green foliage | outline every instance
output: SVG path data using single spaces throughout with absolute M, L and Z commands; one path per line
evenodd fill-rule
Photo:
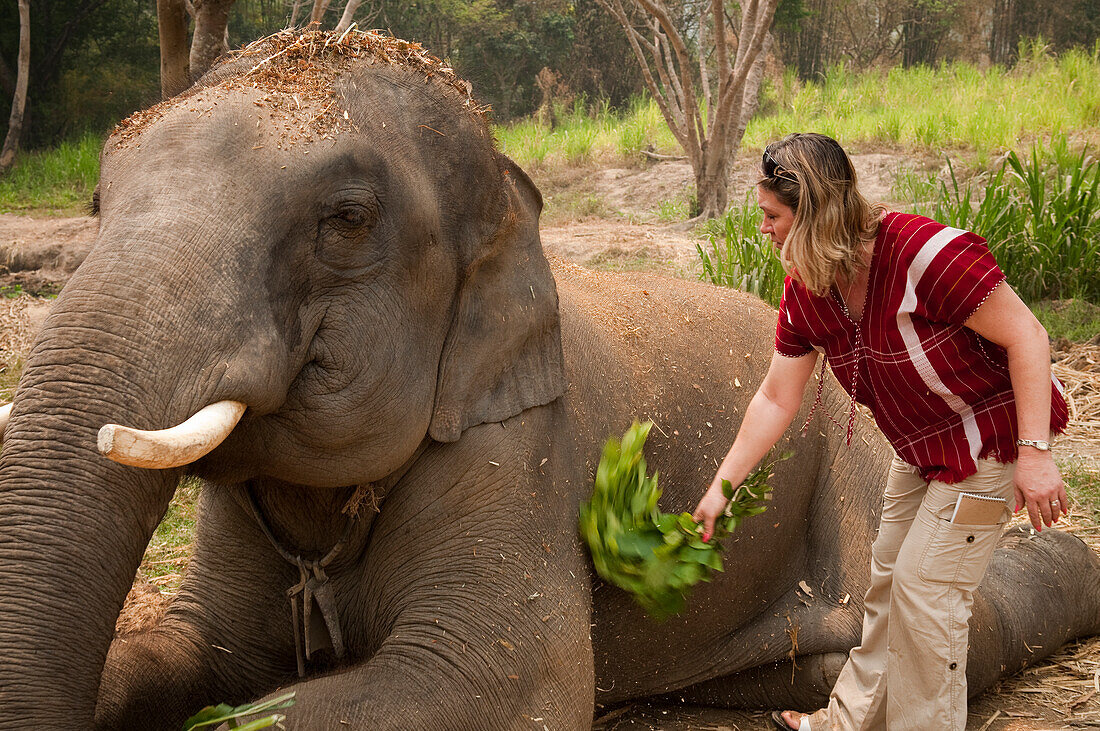
M 701 279 L 754 294 L 777 308 L 781 299 L 785 274 L 770 240 L 759 232 L 759 216 L 751 191 L 746 196 L 742 205 L 728 209 L 722 217 L 704 224 L 702 230 L 707 240 L 707 246 L 696 243 L 696 250 L 702 263 Z
M 962 184 L 948 159 L 948 179 L 939 182 L 939 199 L 923 211 L 941 223 L 976 232 L 986 238 L 1007 278 L 1027 301 L 1076 297 L 1095 303 L 1100 302 L 1100 271 L 1092 264 L 1100 260 L 1100 163 L 1084 149 L 1073 153 L 1063 136 L 1046 148 L 1036 144 L 1024 158 L 1010 151 L 997 169 Z
M 1051 338 L 1063 338 L 1076 342 L 1090 341 L 1100 335 L 1100 306 L 1077 299 L 1038 302 L 1030 308 L 1042 324 Z
M 280 710 L 293 706 L 295 693 L 291 692 L 263 702 L 247 704 L 235 707 L 224 704 L 206 707 L 186 721 L 182 731 L 190 731 L 203 728 L 212 728 L 225 723 L 231 728 L 241 731 L 253 731 L 270 727 L 280 723 L 286 717 L 280 714 L 275 714 L 241 723 L 247 717 L 270 711 Z
M 651 149 L 667 154 L 679 154 L 680 148 L 668 128 L 656 104 L 648 98 L 635 97 L 624 110 L 614 110 L 606 102 L 589 109 L 582 97 L 569 108 L 557 110 L 557 122 L 553 125 L 532 117 L 495 128 L 495 135 L 502 151 L 526 169 L 535 170 L 545 166 L 586 164 L 633 158 L 640 162 L 640 150 Z
M 788 72 L 779 85 L 767 84 L 760 108 L 768 113 L 756 115 L 749 123 L 742 145 L 755 149 L 791 131 L 810 130 L 827 132 L 847 146 L 857 142 L 897 144 L 945 149 L 1002 150 L 1016 148 L 1021 138 L 1079 132 L 1096 141 L 1100 108 L 1100 46 L 1089 51 L 1074 48 L 1055 58 L 1045 54 L 1025 58 L 1010 71 L 998 65 L 981 71 L 972 64 L 959 62 L 930 67 L 875 69 L 854 73 L 838 65 L 827 70 L 823 78 L 803 83 Z
M 139 578 L 152 582 L 172 594 L 182 582 L 182 573 L 191 554 L 202 482 L 195 477 L 185 477 L 181 481 L 167 511 L 158 525 L 146 549 L 138 574 Z
M 1084 513 L 1089 523 L 1093 525 L 1100 525 L 1100 470 L 1095 461 L 1078 457 L 1060 461 L 1059 466 L 1066 485 L 1066 491 L 1071 500 L 1071 508 L 1076 512 Z
M 0 405 L 12 402 L 19 382 L 24 365 L 24 358 L 16 354 L 6 353 L 0 360 Z
M 159 99 L 159 49 L 155 4 L 145 0 L 33 0 L 30 15 L 31 60 L 26 113 L 21 141 L 21 149 L 46 148 L 89 131 L 99 134 L 108 130 L 122 117 Z M 0 3 L 0 55 L 14 68 L 17 55 L 19 26 L 15 3 Z M 0 95 L 0 137 L 6 130 L 11 98 L 6 94 Z
M 75 142 L 64 142 L 52 150 L 19 154 L 12 169 L 0 179 L 0 214 L 32 210 L 39 212 L 45 211 L 63 215 L 77 215 L 87 212 L 98 177 L 98 156 L 102 142 L 97 135 L 86 134 Z
M 711 572 L 723 570 L 721 541 L 735 531 L 743 519 L 764 512 L 770 488 L 767 484 L 774 463 L 755 471 L 735 490 L 728 481 L 723 481 L 723 492 L 730 501 L 723 517 L 716 522 L 715 533 L 706 544 L 701 539 L 702 527 L 686 512 L 677 515 L 661 513 L 657 505 L 661 492 L 657 485 L 658 475 L 647 477 L 643 446 L 653 423 L 635 422 L 620 441 L 613 438 L 606 443 L 597 472 L 592 498 L 580 506 L 580 530 L 587 544 L 598 574 L 604 579 L 630 593 L 651 616 L 660 619 L 682 611 L 690 588 L 699 582 L 709 580 Z

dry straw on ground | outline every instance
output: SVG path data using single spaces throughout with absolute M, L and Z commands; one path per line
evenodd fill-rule
M 1070 417 L 1075 429 L 1087 431 L 1093 439 L 1100 438 L 1100 344 L 1089 343 L 1080 345 L 1070 345 L 1067 349 L 1055 351 L 1052 371 L 1062 382 L 1065 387 L 1065 393 L 1070 409 Z

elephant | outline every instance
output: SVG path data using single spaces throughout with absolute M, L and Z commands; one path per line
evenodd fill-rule
M 725 571 L 695 590 L 684 613 L 656 623 L 622 592 L 597 578 L 578 535 L 578 503 L 587 497 L 603 441 L 640 417 L 655 421 L 646 456 L 662 476 L 664 510 L 689 510 L 702 494 L 771 358 L 775 311 L 755 297 L 699 282 L 592 271 L 544 256 L 539 237 L 540 193 L 528 175 L 495 147 L 484 113 L 450 70 L 412 44 L 358 30 L 336 36 L 318 32 L 277 35 L 225 60 L 190 90 L 121 124 L 104 145 L 96 202 L 100 225 L 95 245 L 60 295 L 35 342 L 11 408 L 0 458 L 0 729 L 174 728 L 206 703 L 240 703 L 294 691 L 285 725 L 295 729 L 575 729 L 591 727 L 596 709 L 660 694 L 727 707 L 808 707 L 821 702 L 860 630 L 863 592 L 890 449 L 865 418 L 849 447 L 827 418 L 847 413 L 847 398 L 831 380 L 809 425 L 783 437 L 794 456 L 776 468 L 771 506 L 726 541 Z M 1057 531 L 1008 531 L 976 596 L 967 671 L 972 693 L 1100 627 L 1100 559 L 1078 539 Z M 149 539 L 185 474 L 203 480 L 193 552 L 182 587 L 155 628 L 115 637 L 115 622 Z

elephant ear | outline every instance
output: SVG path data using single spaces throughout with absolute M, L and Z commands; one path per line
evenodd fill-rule
M 500 168 L 506 203 L 501 222 L 473 254 L 458 293 L 456 310 L 442 353 L 433 417 L 429 428 L 430 437 L 441 442 L 455 442 L 466 428 L 484 423 L 502 421 L 526 409 L 551 402 L 565 392 L 565 382 L 556 286 L 541 246 L 537 223 L 543 199 L 532 181 L 515 163 L 502 155 Z

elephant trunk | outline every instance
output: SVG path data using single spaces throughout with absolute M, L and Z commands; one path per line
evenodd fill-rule
M 71 372 L 64 381 L 47 378 L 52 369 L 42 369 L 41 378 L 21 390 L 0 458 L 0 728 L 72 729 L 91 728 L 100 675 L 119 612 L 155 526 L 167 508 L 180 474 L 179 470 L 149 471 L 118 465 L 96 453 L 96 431 L 121 409 L 104 400 L 104 392 L 83 385 Z
M 117 618 L 154 529 L 166 510 L 182 472 L 180 468 L 153 470 L 120 464 L 100 454 L 96 439 L 105 424 L 122 424 L 137 430 L 159 430 L 179 424 L 210 404 L 230 398 L 253 407 L 259 398 L 255 384 L 276 380 L 261 367 L 250 373 L 238 353 L 249 344 L 245 334 L 225 327 L 196 344 L 195 333 L 209 332 L 211 322 L 233 322 L 241 301 L 220 293 L 238 291 L 226 283 L 234 273 L 229 266 L 198 268 L 193 281 L 199 308 L 180 305 L 176 270 L 164 264 L 173 254 L 164 234 L 149 227 L 100 238 L 95 250 L 59 296 L 29 356 L 6 430 L 0 460 L 0 729 L 91 728 L 100 678 Z M 273 351 L 254 346 L 258 360 Z M 141 239 L 141 247 L 126 244 Z

